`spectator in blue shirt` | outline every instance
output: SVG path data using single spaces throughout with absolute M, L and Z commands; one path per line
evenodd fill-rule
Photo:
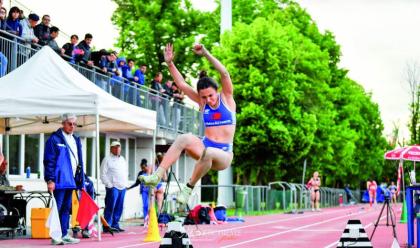
M 6 29 L 6 20 L 7 10 L 3 7 L 1 7 L 0 10 L 0 30 L 1 30 L 5 31 Z
M 128 59 L 126 64 L 122 67 L 122 76 L 126 79 L 130 81 L 134 81 L 134 77 L 133 76 L 132 71 L 134 67 L 134 60 L 132 59 Z
M 146 81 L 145 74 L 147 70 L 147 66 L 144 64 L 140 66 L 140 68 L 135 71 L 134 76 L 134 82 L 135 82 L 141 85 L 145 85 L 145 79 Z
M 117 72 L 117 68 L 116 61 L 117 57 L 116 52 L 109 52 L 111 53 L 101 56 L 101 58 L 99 64 L 100 69 L 105 73 L 109 73 L 114 74 Z
M 18 7 L 15 6 L 10 9 L 8 17 L 6 21 L 6 31 L 12 34 L 20 37 L 22 34 L 22 27 L 20 23 L 19 16 L 20 11 Z

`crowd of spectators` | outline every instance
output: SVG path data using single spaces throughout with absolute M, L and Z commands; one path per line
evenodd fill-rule
M 46 14 L 42 16 L 41 20 L 37 14 L 32 13 L 25 17 L 24 12 L 14 5 L 8 12 L 2 5 L 4 0 L 0 0 L 0 36 L 9 39 L 17 40 L 21 44 L 27 47 L 38 49 L 44 46 L 49 46 L 64 59 L 71 63 L 80 65 L 95 70 L 103 75 L 107 75 L 120 82 L 127 85 L 131 85 L 130 90 L 126 90 L 130 102 L 139 106 L 140 101 L 135 99 L 134 94 L 137 94 L 135 88 L 140 88 L 141 86 L 150 86 L 152 92 L 159 99 L 165 98 L 173 101 L 181 105 L 185 95 L 180 91 L 174 82 L 168 80 L 164 82 L 162 73 L 158 72 L 149 85 L 147 85 L 147 64 L 142 63 L 136 68 L 136 61 L 131 58 L 118 57 L 118 52 L 104 49 L 93 51 L 91 45 L 93 37 L 90 33 L 85 34 L 83 40 L 79 42 L 79 36 L 75 34 L 71 35 L 69 42 L 60 47 L 56 41 L 60 31 L 58 27 L 50 25 L 51 19 L 50 15 Z M 151 103 L 163 118 L 167 110 L 167 106 L 161 106 L 160 100 Z M 166 119 L 161 121 L 165 123 Z

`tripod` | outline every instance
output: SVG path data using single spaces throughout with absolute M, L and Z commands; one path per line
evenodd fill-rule
M 168 173 L 167 181 L 164 193 L 164 196 L 162 204 L 161 209 L 158 210 L 158 217 L 162 212 L 164 207 L 167 202 L 167 199 L 169 191 L 171 179 L 173 178 L 177 184 L 179 190 L 183 190 L 182 189 L 178 180 L 173 170 L 171 165 L 169 172 Z M 190 212 L 190 209 L 188 204 L 187 202 L 186 207 L 188 212 Z
M 375 226 L 371 235 L 370 239 L 371 241 L 373 237 L 382 215 L 385 208 L 386 206 L 386 217 L 387 221 L 386 222 L 386 226 L 390 226 L 389 221 L 389 219 L 391 219 L 391 223 L 393 230 L 393 235 L 396 240 L 397 238 L 396 231 L 395 226 L 396 228 L 395 219 L 395 214 L 393 211 L 393 210 L 390 205 L 390 197 L 388 196 L 386 196 L 382 208 L 374 226 Z

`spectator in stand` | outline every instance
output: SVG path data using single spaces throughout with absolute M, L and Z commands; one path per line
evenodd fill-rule
M 38 44 L 42 46 L 47 45 L 50 39 L 50 26 L 49 28 L 50 20 L 50 16 L 48 15 L 44 15 L 42 18 L 42 22 L 39 24 L 35 26 L 34 30 L 35 36 L 39 39 Z
M 0 47 L 0 77 L 4 76 L 6 74 L 8 61 L 6 56 L 3 54 L 4 50 L 3 51 L 4 47 Z M 0 31 L 1 31 L 5 32 L 6 28 L 6 20 L 7 10 L 3 7 L 0 7 Z M 0 37 L 6 37 L 8 36 L 1 32 L 0 33 Z
M 122 76 L 126 79 L 130 81 L 134 81 L 134 77 L 132 73 L 132 71 L 134 67 L 134 63 L 135 63 L 133 59 L 128 59 L 127 62 L 127 64 L 122 67 Z
M 182 105 L 183 103 L 184 98 L 184 94 L 177 86 L 175 82 L 173 82 L 171 87 L 173 99 L 175 100 L 173 101 Z
M 156 73 L 154 78 L 151 83 L 151 88 L 159 93 L 160 97 L 164 92 L 165 94 L 165 90 L 161 84 L 162 80 L 163 80 L 163 76 L 161 72 L 157 72 L 159 73 Z
M 100 69 L 105 73 L 109 73 L 113 75 L 117 72 L 117 64 L 116 66 L 117 53 L 114 51 L 102 56 L 101 57 L 99 65 Z
M 145 85 L 145 79 L 146 81 L 145 74 L 147 70 L 147 66 L 144 64 L 140 66 L 140 68 L 135 71 L 134 76 L 134 82 L 135 82 L 141 85 Z
M 73 53 L 77 45 L 79 39 L 77 35 L 76 34 L 72 34 L 70 38 L 70 42 L 64 44 L 62 48 L 64 49 L 64 54 L 69 57 L 72 58 L 74 54 Z M 68 58 L 65 60 L 69 60 Z
M 6 29 L 6 20 L 7 10 L 3 7 L 1 7 L 0 10 L 0 30 L 1 30 L 5 31 Z
M 173 81 L 169 80 L 167 80 L 163 86 L 164 91 L 165 89 L 164 95 L 163 97 L 168 99 L 169 101 L 173 96 L 172 87 Z
M 34 32 L 34 28 L 37 24 L 39 20 L 39 16 L 37 14 L 33 13 L 31 13 L 28 17 L 27 19 L 24 19 L 20 21 L 20 23 L 22 27 L 22 39 L 25 41 L 27 46 L 30 47 L 30 44 L 33 43 L 37 44 L 39 40 L 38 39 L 35 35 Z
M 19 21 L 19 15 L 20 11 L 18 7 L 15 6 L 10 9 L 9 14 L 6 21 L 6 31 L 16 36 L 22 36 L 22 27 Z
M 132 58 L 127 60 L 127 65 L 123 67 L 122 72 L 124 78 L 125 78 L 132 83 L 130 83 L 131 87 L 130 86 L 128 90 L 128 97 L 127 101 L 132 104 L 137 106 L 141 106 L 141 101 L 140 97 L 136 88 L 139 88 L 139 84 L 135 83 L 135 78 L 132 73 L 132 71 L 134 67 L 135 62 Z
M 126 59 L 123 57 L 121 57 L 116 59 L 117 71 L 116 69 L 115 75 L 121 77 L 122 79 L 123 75 L 122 75 L 123 73 L 123 67 L 126 66 Z
M 80 42 L 77 46 L 78 49 L 80 49 L 80 53 L 76 54 L 75 57 L 75 62 L 79 63 L 80 62 L 89 65 L 89 66 L 93 66 L 93 62 L 90 59 L 91 49 L 90 45 L 92 41 L 93 37 L 90 33 L 86 33 L 88 34 L 85 34 L 84 40 Z
M 54 40 L 58 37 L 59 33 L 59 28 L 58 28 L 54 26 L 50 28 L 50 39 L 48 43 L 48 47 L 49 45 L 56 53 L 60 55 L 64 54 L 64 49 L 59 47 L 56 41 Z
M 161 84 L 163 77 L 162 72 L 157 72 L 159 73 L 156 73 L 154 78 L 151 83 L 151 89 L 155 90 L 152 93 L 156 95 L 151 97 L 152 103 L 152 107 L 158 114 L 158 123 L 161 125 L 166 125 L 166 120 L 165 113 L 162 100 L 162 95 L 166 92 Z
M 174 129 L 177 130 L 179 129 L 177 128 L 183 128 L 180 126 L 181 116 L 181 105 L 183 105 L 184 94 L 177 86 L 175 82 L 173 82 L 171 87 L 173 99 L 175 103 L 173 106 L 174 115 Z
M 102 57 L 110 54 L 107 50 L 103 49 L 96 51 L 91 52 L 90 59 L 93 63 L 94 66 L 99 67 L 100 67 L 100 65 Z
M 18 17 L 21 22 L 23 20 L 26 19 L 24 12 L 21 8 L 20 10 L 19 17 Z
M 127 82 L 124 82 L 124 78 L 122 76 L 122 69 L 126 64 L 126 59 L 123 57 L 118 58 L 116 52 L 113 52 L 116 58 L 116 69 L 112 75 L 111 83 L 112 89 L 112 93 L 117 97 L 121 99 L 125 99 L 128 92 L 128 86 Z

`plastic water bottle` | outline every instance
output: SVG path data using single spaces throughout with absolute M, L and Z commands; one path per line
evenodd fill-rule
M 26 178 L 30 178 L 31 170 L 32 169 L 28 166 L 26 169 Z

